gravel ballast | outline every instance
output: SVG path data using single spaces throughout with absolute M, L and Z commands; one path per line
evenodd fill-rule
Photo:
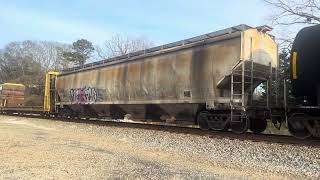
M 112 125 L 101 126 L 97 125 L 32 118 L 7 116 L 0 116 L 0 179 L 67 179 L 104 179 L 109 178 L 134 179 L 249 179 L 320 179 L 320 148 L 318 147 L 283 144 L 237 139 L 230 139 L 222 137 L 212 137 L 149 129 L 127 127 Z

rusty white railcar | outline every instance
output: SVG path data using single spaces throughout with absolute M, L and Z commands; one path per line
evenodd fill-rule
M 255 88 L 261 83 L 272 79 L 277 66 L 278 48 L 274 38 L 268 32 L 272 29 L 266 26 L 254 27 L 239 25 L 230 28 L 168 44 L 85 65 L 65 70 L 62 74 L 58 75 L 56 82 L 57 99 L 56 104 L 57 109 L 70 116 L 89 117 L 110 117 L 116 119 L 129 118 L 133 120 L 164 120 L 177 123 L 199 124 L 202 129 L 222 130 L 231 128 L 235 132 L 240 133 L 244 132 L 249 128 L 255 132 L 262 132 L 266 126 L 265 112 L 268 104 L 263 108 L 258 108 L 252 105 L 252 95 Z

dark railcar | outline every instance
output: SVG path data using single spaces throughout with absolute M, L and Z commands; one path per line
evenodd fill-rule
M 298 104 L 297 106 L 289 107 L 287 110 L 288 130 L 289 128 L 290 133 L 299 138 L 306 138 L 311 136 L 320 137 L 320 71 L 320 25 L 314 25 L 316 26 L 307 27 L 301 30 L 297 35 L 294 41 L 291 53 L 291 60 L 290 64 L 293 95 L 295 96 Z
M 320 51 L 320 24 L 315 26 L 307 27 L 303 29 L 298 33 L 296 37 L 292 48 L 291 57 L 291 74 L 293 90 L 293 94 L 298 98 L 303 100 L 305 105 L 311 106 L 315 106 L 320 105 Z

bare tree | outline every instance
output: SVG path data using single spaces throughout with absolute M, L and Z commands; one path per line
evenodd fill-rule
M 96 47 L 96 51 L 99 57 L 104 59 L 122 55 L 137 51 L 146 49 L 151 47 L 155 45 L 154 44 L 153 42 L 144 37 L 133 38 L 129 37 L 124 37 L 120 35 L 116 35 L 107 40 L 106 40 L 103 46 L 104 47 Z
M 70 45 L 55 42 L 45 41 L 24 41 L 20 43 L 20 46 L 25 55 L 32 55 L 34 60 L 42 65 L 42 69 L 43 68 L 48 71 L 49 70 L 53 70 L 58 71 L 71 65 L 71 63 L 64 61 L 63 57 L 62 56 L 63 51 L 65 51 L 71 49 Z
M 35 61 L 32 55 L 26 55 L 24 51 L 22 49 L 18 48 L 17 47 L 18 43 L 11 43 L 6 46 L 6 47 L 3 54 L 2 54 L 0 59 L 1 65 L 0 64 L 1 76 L 1 80 L 5 82 L 17 82 L 26 84 L 31 85 L 33 85 L 37 83 L 41 80 L 41 64 Z
M 287 86 L 289 89 L 291 88 L 290 83 L 290 53 L 293 42 L 297 32 L 302 28 L 306 26 L 320 24 L 320 0 L 262 0 L 272 7 L 272 14 L 270 15 L 270 19 L 273 26 L 278 26 L 278 32 L 277 40 L 279 43 L 281 49 L 279 53 L 279 79 L 287 79 Z M 278 85 L 278 94 L 281 96 L 283 93 L 279 91 L 282 89 L 283 82 L 279 80 Z M 291 104 L 293 101 L 293 97 L 289 90 L 287 99 Z M 282 29 L 282 33 L 280 32 Z
M 294 39 L 292 35 L 296 33 L 298 29 L 300 29 L 305 26 L 310 25 L 320 24 L 320 0 L 262 0 L 272 7 L 275 8 L 270 18 L 271 22 L 274 26 L 281 26 L 285 32 L 281 36 L 283 37 L 277 39 L 279 42 L 281 47 L 286 48 L 290 48 L 292 43 Z
M 263 0 L 267 3 L 271 5 L 279 10 L 279 12 L 273 15 L 273 20 L 275 24 L 287 26 L 289 25 L 302 24 L 320 24 L 320 1 L 318 0 Z
M 54 42 L 42 41 L 24 41 L 22 42 L 12 42 L 6 45 L 4 49 L 0 50 L 0 82 L 17 82 L 32 86 L 42 85 L 44 80 L 44 75 L 47 71 L 51 71 L 53 70 L 58 71 L 69 65 L 66 63 L 64 63 L 61 52 L 69 48 L 69 45 Z

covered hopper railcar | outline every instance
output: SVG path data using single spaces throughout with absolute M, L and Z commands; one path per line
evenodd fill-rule
M 215 32 L 165 45 L 86 65 L 67 70 L 58 76 L 56 82 L 56 91 L 57 95 L 56 104 L 57 110 L 71 116 L 92 117 L 110 117 L 116 119 L 128 118 L 134 120 L 143 120 L 147 119 L 168 121 L 178 123 L 198 123 L 204 129 L 224 130 L 230 127 L 234 131 L 240 133 L 245 132 L 249 127 L 256 132 L 264 131 L 266 124 L 265 118 L 260 118 L 266 109 L 261 110 L 251 106 L 252 93 L 255 87 L 271 78 L 277 66 L 277 59 L 278 55 L 277 46 L 272 36 L 267 33 L 271 28 L 265 26 L 254 28 L 244 25 L 240 25 Z

